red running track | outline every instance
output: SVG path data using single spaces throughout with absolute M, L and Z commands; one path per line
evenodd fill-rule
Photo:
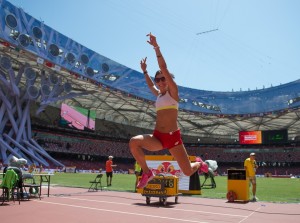
M 146 204 L 146 199 L 140 194 L 135 193 L 110 191 L 106 190 L 95 192 L 88 192 L 87 189 L 59 187 L 51 187 L 51 191 L 50 197 L 43 195 L 41 200 L 33 198 L 28 201 L 21 201 L 21 204 L 10 202 L 0 206 L 1 214 L 1 220 L 4 222 L 15 222 L 32 223 L 36 222 L 43 223 L 80 223 L 93 222 L 116 223 L 148 223 L 152 222 L 159 223 L 218 223 L 222 222 L 235 223 L 254 223 L 296 222 L 300 222 L 300 213 L 299 204 L 285 204 L 262 202 L 234 203 L 229 203 L 225 200 L 217 199 L 213 199 L 185 196 L 179 196 L 178 204 L 175 204 L 175 198 L 169 196 L 167 206 L 160 205 L 158 198 L 151 198 L 150 206 Z

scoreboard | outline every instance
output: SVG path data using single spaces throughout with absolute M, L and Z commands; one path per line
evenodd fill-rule
M 286 143 L 288 140 L 288 133 L 286 129 L 284 130 L 277 130 L 263 131 L 263 143 L 266 144 L 275 144 Z
M 288 140 L 288 133 L 287 129 L 282 129 L 284 130 L 274 130 L 254 131 L 243 131 L 239 132 L 239 140 L 240 144 L 244 145 L 251 144 L 277 144 L 286 143 Z
M 240 144 L 262 144 L 262 132 L 260 131 L 242 131 L 240 132 L 239 133 L 239 140 Z

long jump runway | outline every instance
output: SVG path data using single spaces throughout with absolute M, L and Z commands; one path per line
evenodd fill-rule
M 300 204 L 284 204 L 261 202 L 235 203 L 229 203 L 225 200 L 217 199 L 213 199 L 185 196 L 179 196 L 178 204 L 175 204 L 175 197 L 169 197 L 167 207 L 160 204 L 158 198 L 151 198 L 151 203 L 147 206 L 145 197 L 137 193 L 110 191 L 106 190 L 95 192 L 87 192 L 88 189 L 59 187 L 51 187 L 51 193 L 50 197 L 43 195 L 41 201 L 37 198 L 33 198 L 28 201 L 21 201 L 21 204 L 10 202 L 0 206 L 1 214 L 1 219 L 17 222 L 70 223 L 100 222 L 107 223 L 134 223 L 138 222 L 143 223 L 153 222 L 158 223 L 217 223 L 224 222 L 235 223 L 284 222 L 299 222 L 300 216 Z

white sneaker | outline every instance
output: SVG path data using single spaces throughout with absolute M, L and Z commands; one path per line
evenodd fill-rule
M 255 195 L 252 200 L 254 201 L 258 201 L 259 200 Z

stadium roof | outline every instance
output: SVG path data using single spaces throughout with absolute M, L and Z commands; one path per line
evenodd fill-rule
M 72 106 L 77 106 L 96 111 L 96 119 L 103 119 L 126 125 L 135 126 L 147 129 L 154 129 L 156 113 L 153 104 L 155 99 L 147 87 L 142 74 L 96 53 L 63 35 L 27 14 L 21 9 L 15 7 L 8 2 L 2 1 L 2 6 L 0 10 L 1 19 L 0 38 L 1 58 L 9 58 L 16 72 L 22 72 L 22 67 L 29 66 L 35 70 L 37 74 L 36 84 L 41 89 L 43 84 L 42 79 L 44 74 L 49 80 L 53 77 L 61 79 L 63 83 L 68 83 L 72 87 L 72 91 L 77 97 L 63 96 L 58 100 L 49 100 L 43 101 L 40 97 L 38 101 L 42 104 L 46 105 L 50 104 L 59 107 L 62 101 Z M 180 86 L 180 109 L 178 122 L 183 134 L 203 138 L 208 138 L 213 141 L 221 139 L 231 141 L 237 141 L 239 131 L 252 130 L 270 130 L 287 129 L 291 140 L 300 134 L 300 80 L 286 84 L 261 90 L 234 92 L 218 92 L 193 89 Z M 25 87 L 27 79 L 23 74 L 21 81 Z

